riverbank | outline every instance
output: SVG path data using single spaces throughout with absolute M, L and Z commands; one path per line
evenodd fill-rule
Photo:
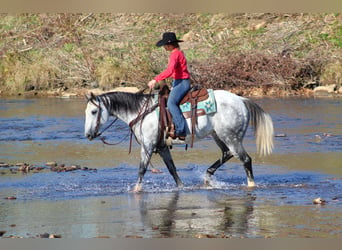
M 288 90 L 285 91 L 280 89 L 272 88 L 265 88 L 261 87 L 247 88 L 244 89 L 239 87 L 237 88 L 226 89 L 226 90 L 241 96 L 250 97 L 323 97 L 321 98 L 329 97 L 334 98 L 332 97 L 342 98 L 342 87 L 327 86 L 325 87 L 318 87 L 314 89 L 303 89 L 289 92 Z M 83 97 L 91 92 L 97 95 L 110 91 L 115 91 L 130 92 L 134 93 L 138 92 L 144 89 L 139 89 L 136 87 L 119 87 L 108 90 L 104 90 L 99 88 L 77 88 L 65 90 L 59 89 L 60 90 L 38 91 L 30 91 L 15 93 L 8 94 L 0 92 L 0 97 L 23 97 L 27 98 L 42 97 L 75 98 Z M 146 89 L 143 93 L 147 93 L 150 91 Z
M 149 80 L 164 69 L 167 64 L 168 53 L 156 47 L 156 42 L 164 31 L 172 30 L 176 32 L 178 37 L 184 41 L 180 46 L 187 58 L 190 71 L 193 81 L 209 88 L 226 89 L 244 96 L 279 96 L 310 95 L 315 87 L 336 84 L 335 92 L 342 84 L 342 24 L 342 16 L 338 13 L 318 13 L 314 14 L 298 13 L 265 13 L 207 14 L 203 13 L 193 14 L 159 14 L 151 13 L 135 14 L 131 13 L 119 14 L 43 14 L 0 14 L 0 94 L 4 96 L 13 95 L 48 95 L 57 96 L 81 94 L 90 89 L 99 89 L 106 91 L 124 85 L 143 89 Z

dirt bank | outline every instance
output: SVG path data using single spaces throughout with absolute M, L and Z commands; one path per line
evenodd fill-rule
M 278 96 L 309 95 L 314 87 L 335 84 L 339 87 L 342 83 L 342 39 L 342 16 L 338 13 L 321 13 L 315 14 L 295 13 L 287 14 L 283 13 L 189 14 L 157 14 L 153 13 L 135 14 L 130 13 L 120 14 L 84 14 L 63 13 L 59 14 L 0 14 L 0 95 L 45 95 L 70 96 L 81 94 L 86 90 L 99 88 L 106 91 L 123 85 L 144 88 L 147 82 L 164 69 L 167 63 L 168 54 L 163 49 L 159 49 L 154 45 L 164 31 L 169 30 L 175 31 L 180 39 L 185 40 L 180 46 L 186 55 L 193 80 L 209 88 L 226 89 L 245 96 Z

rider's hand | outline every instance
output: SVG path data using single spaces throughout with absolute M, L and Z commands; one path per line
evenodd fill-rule
M 148 86 L 151 88 L 149 89 L 153 89 L 156 83 L 156 80 L 152 79 L 154 80 L 151 80 L 148 84 Z

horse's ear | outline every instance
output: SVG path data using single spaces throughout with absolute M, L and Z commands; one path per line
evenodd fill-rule
M 85 94 L 85 97 L 88 103 L 90 100 L 90 95 L 89 94 Z
M 90 94 L 85 94 L 85 98 L 86 98 L 88 102 L 94 100 L 96 100 L 96 97 L 91 91 Z
M 96 100 L 96 97 L 93 93 L 92 91 L 90 94 L 90 100 Z

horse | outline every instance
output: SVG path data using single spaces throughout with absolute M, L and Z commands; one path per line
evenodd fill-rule
M 247 187 L 254 187 L 255 183 L 252 167 L 252 160 L 244 148 L 242 142 L 249 124 L 254 128 L 254 133 L 256 140 L 257 151 L 262 157 L 271 154 L 273 149 L 274 130 L 273 123 L 271 116 L 266 112 L 256 103 L 248 98 L 239 96 L 228 91 L 222 90 L 214 90 L 214 94 L 217 108 L 216 112 L 202 116 L 197 117 L 197 123 L 195 127 L 195 142 L 210 135 L 222 152 L 222 156 L 207 169 L 204 179 L 204 184 L 211 185 L 213 175 L 217 169 L 230 159 L 234 157 L 240 160 L 244 168 L 247 178 Z M 108 122 L 110 115 L 121 120 L 127 124 L 134 122 L 130 129 L 141 146 L 138 179 L 133 189 L 133 193 L 142 191 L 143 179 L 152 156 L 154 152 L 160 155 L 168 169 L 176 184 L 180 188 L 184 186 L 178 174 L 168 145 L 164 140 L 160 140 L 159 113 L 156 107 L 153 94 L 134 93 L 122 92 L 109 92 L 95 96 L 93 93 L 86 95 L 87 101 L 87 105 L 85 111 L 85 137 L 91 140 L 102 134 L 98 131 Z M 184 143 L 189 143 L 192 138 L 189 128 L 191 128 L 191 120 L 186 118 L 188 129 Z

